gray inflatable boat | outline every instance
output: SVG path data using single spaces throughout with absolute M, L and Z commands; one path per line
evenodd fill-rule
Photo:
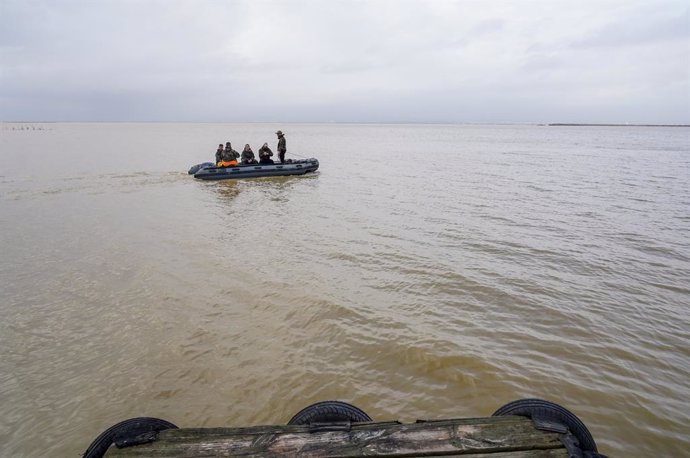
M 210 163 L 199 164 L 191 168 L 188 173 L 193 174 L 195 178 L 206 180 L 217 180 L 262 177 L 294 175 L 303 175 L 315 171 L 319 168 L 319 164 L 318 160 L 314 158 L 309 159 L 293 160 L 291 162 L 270 164 L 240 164 L 230 167 L 217 167 Z

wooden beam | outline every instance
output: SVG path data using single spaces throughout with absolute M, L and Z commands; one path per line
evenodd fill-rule
M 329 457 L 381 456 L 390 457 L 429 456 L 463 456 L 499 458 L 566 458 L 568 454 L 560 441 L 557 433 L 543 432 L 536 429 L 528 418 L 512 416 L 468 419 L 435 420 L 408 424 L 393 422 L 355 423 L 347 430 L 309 432 L 309 426 L 260 426 L 244 428 L 187 428 L 162 431 L 155 442 L 121 449 L 112 446 L 106 454 L 106 458 L 129 457 L 153 457 L 270 456 Z

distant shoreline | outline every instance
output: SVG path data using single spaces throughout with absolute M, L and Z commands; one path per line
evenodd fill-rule
M 586 123 L 550 123 L 546 126 L 555 126 L 576 127 L 580 126 L 591 127 L 690 127 L 690 125 L 682 124 L 612 124 Z
M 555 123 L 533 122 L 421 122 L 371 121 L 289 121 L 245 121 L 241 122 L 235 121 L 73 121 L 12 121 L 0 120 L 0 125 L 30 125 L 53 124 L 266 124 L 341 124 L 364 125 L 427 125 L 487 126 L 531 126 L 564 127 L 680 127 L 689 128 L 690 124 L 633 124 L 611 123 Z

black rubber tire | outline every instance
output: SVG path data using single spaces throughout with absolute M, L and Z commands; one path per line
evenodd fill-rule
M 538 399 L 523 399 L 511 402 L 503 406 L 494 412 L 491 416 L 503 416 L 508 415 L 525 416 L 531 419 L 533 416 L 559 422 L 567 426 L 572 434 L 576 437 L 583 452 L 597 452 L 597 446 L 590 432 L 581 420 L 575 415 L 564 407 L 549 401 Z
M 113 443 L 116 436 L 128 432 L 133 432 L 140 434 L 147 432 L 157 432 L 169 429 L 178 429 L 177 426 L 164 420 L 150 417 L 137 417 L 120 422 L 109 428 L 99 435 L 91 444 L 83 454 L 83 458 L 102 458 L 106 452 Z
M 373 421 L 364 411 L 350 404 L 339 401 L 323 401 L 311 405 L 303 409 L 294 416 L 288 423 L 288 425 L 306 425 L 317 422 L 335 422 L 340 421 L 363 422 Z

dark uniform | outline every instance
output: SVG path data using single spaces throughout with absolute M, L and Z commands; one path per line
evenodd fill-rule
M 286 146 L 286 140 L 283 133 L 279 129 L 276 133 L 278 137 L 278 144 L 277 149 L 280 161 L 283 163 L 285 162 Z
M 253 164 L 257 163 L 255 156 L 249 144 L 246 144 L 243 151 L 241 155 L 241 160 L 242 164 Z
M 258 151 L 260 162 L 262 164 L 272 164 L 275 162 L 270 158 L 274 155 L 273 154 L 272 150 L 268 147 L 267 143 L 264 143 L 264 144 Z
M 215 155 L 215 162 L 217 165 L 220 161 L 221 162 L 224 149 L 222 144 L 219 144 L 218 148 Z
M 238 152 L 233 149 L 232 150 L 231 143 L 227 142 L 221 156 L 222 160 L 226 162 L 236 161 L 240 156 Z

